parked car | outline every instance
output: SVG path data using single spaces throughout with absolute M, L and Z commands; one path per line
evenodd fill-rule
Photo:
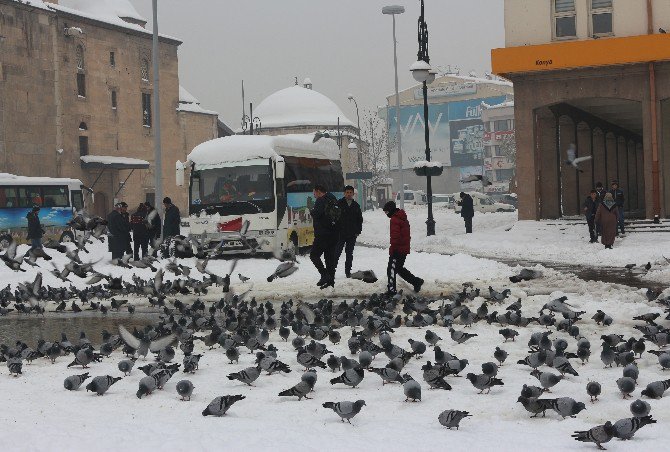
M 404 190 L 404 200 L 405 204 L 418 205 L 422 205 L 426 203 L 425 195 L 422 191 L 410 190 Z M 400 198 L 400 191 L 396 195 L 396 204 L 399 204 Z
M 491 194 L 491 197 L 497 202 L 513 205 L 515 208 L 518 207 L 518 199 L 516 193 L 509 193 L 507 194 Z
M 504 203 L 496 202 L 488 195 L 477 192 L 467 192 L 473 199 L 473 205 L 475 212 L 485 213 L 490 212 L 512 212 L 516 210 L 513 205 Z M 455 212 L 460 214 L 461 206 L 457 203 L 455 207 Z
M 451 194 L 433 194 L 432 199 L 433 205 L 437 207 L 441 207 L 451 209 L 455 208 L 455 195 Z

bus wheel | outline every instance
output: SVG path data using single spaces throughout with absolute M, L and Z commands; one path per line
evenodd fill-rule
M 5 250 L 3 249 L 7 249 L 10 246 L 13 241 L 13 239 L 11 235 L 7 234 L 2 234 L 4 235 L 0 235 L 0 249 Z
M 74 237 L 72 233 L 67 231 L 65 232 L 63 232 L 59 240 L 60 243 L 69 243 L 74 242 Z

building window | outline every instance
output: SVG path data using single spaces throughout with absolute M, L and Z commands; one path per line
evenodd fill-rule
M 109 59 L 110 65 L 111 67 L 115 67 L 115 52 L 111 51 L 113 52 L 110 52 Z
M 496 181 L 504 181 L 509 180 L 513 177 L 514 173 L 514 169 L 498 169 L 500 170 L 495 170 L 496 174 Z
M 80 70 L 84 70 L 84 50 L 82 46 L 81 45 L 77 45 L 76 50 L 76 59 L 77 69 Z
M 79 126 L 79 130 L 82 131 L 87 131 L 88 129 L 87 124 L 84 122 L 80 122 Z
M 149 63 L 147 59 L 142 59 L 141 64 L 141 75 L 142 81 L 149 81 Z
M 112 109 L 116 110 L 117 108 L 117 92 L 114 90 L 112 90 L 111 93 L 111 103 Z
M 80 156 L 85 156 L 89 154 L 88 140 L 88 136 L 79 136 L 79 146 Z
M 494 156 L 499 157 L 504 156 L 504 152 L 503 151 L 499 145 L 495 145 L 494 147 L 493 145 L 494 151 Z
M 591 0 L 591 7 L 592 31 L 594 36 L 612 34 L 613 30 L 612 19 L 612 0 Z
M 77 73 L 77 77 L 76 79 L 78 96 L 81 97 L 86 97 L 86 89 L 85 74 L 81 73 Z
M 576 37 L 576 19 L 575 0 L 554 0 L 554 7 L 553 11 L 554 21 L 554 30 L 555 38 L 571 38 Z
M 151 127 L 152 125 L 151 98 L 151 94 L 147 93 L 142 93 L 142 119 L 144 127 Z
M 510 130 L 510 127 L 509 120 L 496 120 L 494 123 L 494 131 L 497 132 L 502 131 L 506 131 Z

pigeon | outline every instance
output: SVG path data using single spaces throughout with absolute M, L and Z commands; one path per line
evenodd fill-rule
M 643 417 L 636 417 L 621 419 L 614 424 L 615 433 L 614 436 L 622 440 L 630 440 L 639 429 L 643 427 L 658 422 L 648 415 Z
M 266 356 L 264 353 L 260 352 L 256 354 L 257 358 L 257 362 L 261 369 L 266 372 L 270 375 L 276 372 L 290 373 L 291 371 L 290 367 L 286 364 L 282 362 L 271 356 Z
M 656 355 L 658 359 L 659 365 L 660 365 L 662 370 L 665 370 L 670 368 L 670 352 L 664 351 L 649 350 L 648 352 Z
M 231 365 L 235 360 L 236 364 L 239 360 L 239 351 L 236 347 L 232 346 L 225 350 L 225 352 L 226 356 L 230 362 Z
M 335 372 L 336 369 L 339 370 L 341 369 L 341 363 L 340 359 L 336 356 L 334 355 L 330 355 L 327 360 L 326 362 L 327 366 L 331 369 L 332 372 Z
M 382 385 L 395 382 L 400 383 L 404 383 L 404 381 L 398 370 L 388 367 L 383 368 L 371 368 L 367 370 L 378 375 L 382 380 Z
M 520 271 L 518 275 L 509 276 L 509 280 L 514 283 L 517 283 L 523 281 L 527 281 L 535 279 L 542 277 L 542 272 L 535 270 L 525 268 Z
M 310 399 L 307 395 L 313 390 L 309 383 L 305 381 L 302 381 L 292 387 L 279 393 L 279 396 L 297 396 L 299 401 L 303 398 Z
M 22 365 L 23 367 L 22 359 L 19 357 L 14 357 L 7 359 L 7 367 L 11 375 L 15 376 L 13 377 L 18 377 L 22 372 Z
M 431 346 L 435 346 L 442 338 L 430 330 L 427 330 L 424 337 L 427 343 Z
M 630 377 L 620 377 L 616 382 L 618 387 L 622 394 L 624 399 L 631 397 L 631 393 L 635 390 L 636 383 L 634 379 Z
M 187 380 L 182 380 L 177 383 L 176 388 L 177 392 L 181 397 L 182 401 L 186 400 L 190 401 L 191 397 L 194 387 L 191 381 Z
M 98 396 L 102 396 L 111 386 L 123 378 L 121 377 L 113 377 L 109 375 L 104 376 L 100 376 L 96 377 L 86 386 L 86 390 L 89 391 L 95 392 Z
M 662 398 L 663 394 L 670 386 L 670 379 L 667 380 L 657 381 L 648 384 L 645 390 L 641 391 L 641 395 L 651 398 L 655 399 Z
M 80 386 L 84 383 L 85 380 L 89 378 L 89 372 L 82 374 L 78 375 L 74 375 L 67 377 L 64 381 L 64 386 L 66 390 L 73 391 L 78 390 Z
M 125 359 L 127 360 L 123 360 L 118 363 L 118 367 L 119 371 L 123 372 L 125 377 L 126 376 L 130 375 L 132 369 L 135 363 L 135 361 L 130 359 Z
M 521 403 L 527 411 L 533 414 L 531 418 L 537 417 L 541 412 L 544 418 L 546 414 L 546 410 L 552 408 L 552 406 L 556 401 L 556 399 L 546 399 L 532 398 L 526 397 L 522 395 L 517 400 L 517 402 Z
M 469 373 L 465 376 L 471 383 L 475 388 L 480 390 L 480 395 L 485 389 L 489 394 L 492 387 L 498 385 L 502 386 L 504 384 L 502 380 L 497 378 L 488 376 L 483 374 L 477 375 L 473 373 Z
M 238 273 L 238 276 L 241 282 L 244 283 L 251 279 L 250 278 L 245 276 L 240 273 Z
M 533 385 L 528 385 L 524 384 L 522 389 L 521 392 L 521 396 L 527 398 L 539 398 L 544 392 L 543 388 L 538 387 Z
M 208 416 L 210 415 L 219 417 L 225 415 L 228 410 L 235 402 L 245 399 L 246 397 L 242 395 L 228 395 L 224 396 L 216 397 L 207 407 L 202 413 L 203 416 Z
M 494 352 L 494 358 L 499 362 L 499 366 L 502 366 L 505 361 L 506 360 L 508 355 L 506 351 L 497 347 L 496 346 L 496 350 Z
M 636 383 L 639 375 L 639 371 L 636 364 L 635 363 L 631 363 L 624 367 L 623 372 L 623 376 L 632 378 Z
M 465 418 L 473 416 L 466 411 L 452 410 L 444 410 L 438 417 L 438 422 L 443 426 L 449 429 L 456 428 L 458 431 L 460 421 Z
M 443 379 L 447 374 L 446 369 L 440 366 L 433 366 L 431 362 L 427 360 L 427 363 L 422 367 L 424 380 L 428 383 L 430 389 L 439 389 L 450 390 L 453 388 Z
M 648 402 L 638 399 L 631 403 L 630 408 L 631 413 L 635 417 L 644 417 L 649 415 L 651 408 L 650 404 Z
M 136 394 L 137 398 L 141 399 L 142 397 L 150 394 L 157 389 L 158 385 L 158 380 L 160 376 L 153 375 L 151 376 L 146 376 L 141 379 L 139 383 L 139 388 Z
M 598 396 L 601 394 L 601 386 L 598 382 L 592 381 L 591 381 L 587 383 L 586 388 L 587 393 L 590 397 L 591 398 L 591 402 L 597 401 Z
M 145 358 L 150 351 L 154 353 L 158 352 L 175 342 L 176 338 L 174 335 L 171 335 L 154 340 L 149 339 L 146 334 L 140 339 L 139 339 L 129 332 L 126 328 L 119 324 L 119 334 L 124 343 L 135 350 L 137 355 Z
M 511 339 L 513 342 L 515 339 L 515 337 L 519 335 L 518 331 L 512 329 L 506 328 L 499 330 L 499 334 L 503 336 L 504 340 L 504 342 L 506 342 Z
M 412 402 L 421 401 L 421 387 L 419 383 L 415 380 L 408 373 L 402 376 L 404 381 L 403 386 L 403 392 L 406 397 L 405 402 L 409 401 L 411 399 Z
M 566 165 L 570 165 L 578 171 L 583 173 L 583 170 L 579 169 L 578 165 L 583 162 L 591 159 L 592 157 L 591 155 L 582 157 L 576 157 L 576 146 L 571 143 L 567 151 L 567 156 Z
M 342 383 L 346 385 L 355 388 L 363 380 L 364 376 L 364 371 L 362 367 L 358 366 L 357 367 L 350 369 L 345 370 L 339 377 L 330 380 L 331 385 Z
M 323 407 L 331 409 L 340 417 L 342 422 L 346 421 L 345 420 L 351 424 L 351 419 L 358 414 L 361 410 L 363 406 L 367 406 L 364 400 L 358 400 L 354 402 L 347 401 L 339 402 L 326 402 L 322 404 Z
M 267 279 L 268 282 L 272 282 L 275 278 L 284 278 L 289 276 L 297 271 L 298 267 L 294 261 L 287 261 L 280 263 L 276 269 Z
M 551 404 L 551 408 L 564 418 L 569 417 L 574 417 L 581 411 L 586 409 L 585 404 L 581 402 L 577 402 L 573 399 L 569 397 L 563 397 L 553 400 L 555 401 Z
M 498 367 L 495 363 L 491 362 L 486 362 L 488 363 L 483 363 L 481 366 L 483 374 L 491 377 L 495 377 L 497 375 L 498 371 Z
M 260 366 L 258 365 L 255 367 L 249 367 L 239 372 L 229 374 L 227 377 L 230 380 L 237 380 L 249 386 L 253 386 L 252 383 L 260 376 L 261 370 Z
M 449 328 L 449 330 L 452 340 L 453 340 L 459 344 L 463 343 L 472 338 L 478 336 L 477 334 L 464 332 L 455 330 L 453 328 Z
M 327 364 L 323 362 L 311 354 L 307 352 L 304 348 L 299 348 L 297 358 L 298 363 L 302 365 L 306 369 L 308 369 L 316 367 L 320 367 L 324 369 L 327 367 Z
M 461 183 L 465 183 L 474 182 L 478 181 L 482 183 L 483 186 L 487 186 L 492 185 L 492 181 L 491 183 L 486 176 L 475 174 L 467 176 L 463 179 L 460 180 Z
M 575 431 L 573 435 L 571 435 L 575 440 L 583 442 L 590 442 L 595 443 L 600 450 L 607 450 L 601 445 L 610 441 L 613 437 L 616 431 L 612 423 L 609 421 L 602 425 L 597 426 L 585 431 Z
M 551 392 L 549 389 L 559 383 L 563 378 L 563 376 L 553 374 L 549 372 L 542 372 L 537 369 L 536 369 L 530 373 L 539 380 L 542 387 L 544 388 L 545 392 Z
M 75 357 L 72 363 L 68 364 L 67 368 L 75 366 L 82 366 L 82 368 L 87 368 L 90 363 L 95 359 L 95 355 L 91 347 L 82 347 L 76 352 Z
M 377 282 L 378 279 L 375 274 L 373 270 L 367 270 L 363 271 L 357 271 L 350 274 L 350 278 L 359 280 L 369 284 Z

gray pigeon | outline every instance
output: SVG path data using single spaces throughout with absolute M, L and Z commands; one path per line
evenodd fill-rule
M 648 402 L 638 399 L 631 403 L 630 408 L 631 413 L 635 417 L 644 417 L 649 415 L 651 408 L 650 404 Z
M 215 398 L 207 407 L 202 413 L 203 416 L 208 416 L 210 415 L 219 417 L 225 415 L 228 410 L 235 402 L 245 399 L 245 396 L 241 395 L 227 395 Z
M 499 366 L 502 366 L 506 359 L 507 359 L 508 353 L 504 350 L 496 346 L 496 350 L 494 352 L 494 358 L 499 362 Z
M 89 378 L 89 372 L 83 374 L 70 376 L 65 379 L 64 384 L 65 389 L 72 391 L 77 390 L 82 385 L 85 380 Z
M 323 362 L 311 354 L 307 352 L 303 347 L 298 350 L 297 359 L 298 363 L 302 365 L 306 369 L 310 369 L 316 367 L 320 367 L 324 369 L 328 366 Z
M 612 423 L 608 421 L 603 425 L 596 426 L 586 431 L 576 431 L 572 436 L 575 440 L 583 442 L 591 442 L 596 444 L 601 451 L 606 449 L 601 445 L 610 441 L 613 437 L 616 431 Z
M 176 387 L 177 393 L 181 396 L 181 400 L 186 400 L 190 401 L 191 397 L 194 387 L 191 381 L 187 380 L 182 380 L 177 383 Z
M 591 402 L 597 401 L 598 396 L 601 394 L 601 386 L 598 382 L 592 381 L 588 383 L 587 382 L 586 389 L 587 393 L 590 397 L 591 398 Z
M 581 402 L 577 402 L 573 399 L 569 397 L 561 397 L 563 398 L 558 398 L 552 403 L 551 408 L 564 418 L 569 417 L 574 417 L 581 411 L 586 409 L 585 404 Z
M 631 364 L 626 365 L 623 370 L 623 376 L 632 378 L 636 383 L 639 375 L 639 370 L 636 364 L 635 363 L 631 363 Z
M 533 385 L 528 385 L 524 384 L 522 389 L 521 392 L 521 396 L 527 398 L 537 398 L 541 396 L 544 392 L 543 388 L 538 387 Z
M 469 373 L 465 376 L 471 383 L 475 388 L 480 390 L 480 395 L 485 389 L 489 394 L 492 387 L 498 385 L 502 386 L 504 384 L 502 380 L 497 378 L 488 376 L 483 374 L 477 375 L 473 373 Z
M 378 279 L 375 274 L 374 271 L 370 270 L 367 270 L 363 271 L 357 271 L 353 273 L 351 273 L 350 278 L 360 280 L 366 283 L 373 283 L 377 282 Z
M 249 367 L 239 372 L 229 374 L 227 377 L 230 380 L 237 380 L 241 382 L 250 386 L 254 386 L 251 384 L 260 376 L 261 370 L 260 365 L 255 367 Z
M 315 369 L 310 369 L 306 371 L 305 371 L 301 377 L 301 381 L 308 383 L 310 387 L 312 392 L 317 381 L 317 370 Z
M 364 350 L 360 352 L 358 359 L 360 365 L 364 368 L 369 368 L 374 358 L 372 354 L 368 351 Z
M 326 363 L 333 373 L 336 369 L 339 370 L 341 369 L 341 363 L 340 359 L 336 356 L 334 355 L 330 355 L 327 360 Z
M 323 403 L 322 407 L 331 409 L 340 417 L 342 422 L 346 421 L 345 420 L 351 424 L 351 419 L 355 416 L 361 411 L 362 407 L 366 405 L 365 400 L 358 400 L 355 402 L 346 401 L 340 402 L 327 402 Z
M 517 402 L 521 403 L 527 411 L 533 414 L 532 418 L 537 417 L 541 412 L 544 418 L 546 414 L 546 410 L 552 408 L 552 406 L 556 401 L 556 399 L 547 399 L 531 398 L 520 396 L 517 400 Z
M 466 411 L 452 410 L 444 410 L 438 417 L 438 422 L 443 426 L 449 429 L 456 428 L 458 431 L 460 421 L 465 418 L 473 416 Z
M 331 385 L 342 383 L 348 386 L 355 387 L 363 380 L 364 376 L 364 371 L 362 367 L 358 366 L 351 369 L 346 370 L 338 377 L 330 380 Z
M 472 338 L 478 336 L 477 334 L 464 332 L 455 330 L 453 328 L 449 328 L 451 339 L 460 344 L 463 343 Z
M 442 338 L 430 330 L 427 330 L 425 334 L 425 339 L 427 343 L 431 346 L 435 346 Z
M 539 380 L 542 387 L 544 388 L 545 392 L 551 392 L 550 389 L 551 388 L 560 382 L 563 378 L 562 376 L 553 374 L 549 372 L 542 372 L 536 369 L 530 373 Z
M 621 419 L 614 424 L 615 432 L 614 436 L 622 440 L 630 440 L 639 429 L 643 427 L 658 422 L 648 415 L 643 417 L 636 417 Z
M 102 396 L 112 385 L 122 379 L 122 377 L 114 377 L 107 375 L 105 376 L 100 376 L 96 377 L 86 386 L 86 390 L 89 391 L 95 392 L 98 396 Z
M 421 401 L 421 387 L 419 383 L 415 380 L 408 373 L 402 376 L 404 380 L 403 387 L 404 395 L 406 396 L 405 403 L 411 399 L 412 402 Z
M 141 379 L 139 383 L 139 387 L 136 393 L 137 398 L 141 399 L 142 397 L 150 394 L 157 389 L 158 385 L 158 381 L 160 377 L 159 375 L 153 375 L 151 376 L 146 376 Z
M 284 278 L 289 276 L 297 271 L 298 267 L 294 261 L 286 261 L 279 264 L 276 269 L 267 279 L 268 282 L 272 282 L 275 278 Z
M 382 384 L 397 382 L 398 383 L 403 383 L 404 381 L 401 376 L 399 372 L 395 369 L 388 367 L 383 368 L 371 368 L 367 370 L 378 375 L 382 380 Z
M 629 377 L 620 377 L 616 382 L 618 387 L 622 394 L 624 399 L 631 397 L 631 393 L 634 392 L 636 384 L 634 379 Z
M 176 340 L 176 336 L 171 335 L 155 340 L 151 340 L 145 333 L 141 339 L 137 338 L 124 327 L 119 324 L 119 334 L 124 343 L 136 351 L 137 356 L 145 358 L 145 360 L 149 352 L 156 353 L 170 345 Z
M 483 374 L 489 376 L 494 377 L 497 375 L 498 371 L 498 367 L 495 363 L 491 362 L 486 362 L 488 363 L 483 363 L 481 366 Z
M 655 381 L 647 385 L 646 389 L 641 392 L 641 395 L 654 399 L 661 398 L 666 390 L 670 387 L 670 379 L 666 380 L 660 381 Z
M 297 396 L 299 401 L 303 398 L 310 399 L 307 395 L 312 391 L 312 388 L 308 382 L 304 381 L 300 381 L 299 383 L 292 387 L 279 393 L 279 396 Z
M 126 359 L 127 360 L 123 360 L 118 363 L 118 367 L 119 371 L 123 372 L 125 377 L 126 376 L 130 375 L 131 371 L 134 366 L 135 362 L 134 360 Z

